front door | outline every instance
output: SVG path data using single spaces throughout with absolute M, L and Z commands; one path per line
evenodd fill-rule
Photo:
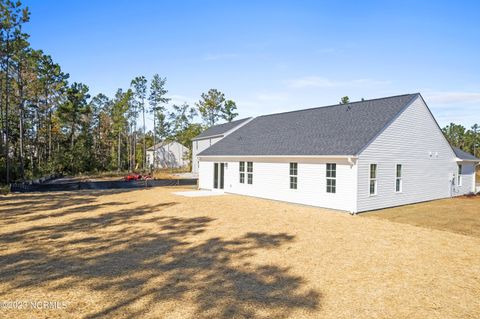
M 225 163 L 214 163 L 214 170 L 213 174 L 214 180 L 213 187 L 216 189 L 224 189 L 224 175 Z

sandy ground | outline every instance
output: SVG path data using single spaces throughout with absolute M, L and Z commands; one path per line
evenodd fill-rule
M 65 193 L 14 195 L 0 198 L 0 318 L 300 318 L 478 318 L 480 314 L 480 238 L 373 218 L 366 218 L 315 208 L 232 195 L 191 198 L 174 195 L 181 188 L 157 188 L 148 190 L 122 191 L 84 191 Z M 56 309 L 32 309 L 34 305 L 51 302 L 47 307 Z M 22 309 L 12 309 L 8 301 L 23 305 Z

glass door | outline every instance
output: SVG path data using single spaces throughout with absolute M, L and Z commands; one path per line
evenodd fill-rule
M 225 163 L 214 163 L 213 176 L 213 188 L 218 189 L 224 189 L 224 175 Z

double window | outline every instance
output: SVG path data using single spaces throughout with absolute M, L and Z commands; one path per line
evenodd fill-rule
M 298 163 L 290 163 L 289 169 L 290 177 L 290 189 L 297 189 L 297 185 L 298 167 Z
M 458 169 L 457 180 L 458 178 L 457 184 L 458 186 L 462 186 L 462 165 L 460 164 L 458 165 Z
M 326 189 L 327 193 L 336 193 L 336 164 L 334 163 L 327 163 L 326 166 Z
M 376 195 L 377 193 L 377 164 L 370 164 L 370 173 L 369 178 L 370 176 L 369 191 L 370 195 Z
M 395 191 L 397 192 L 401 192 L 402 190 L 402 166 L 401 164 L 397 164 L 396 167 L 396 174 L 395 187 Z
M 245 183 L 245 162 L 241 161 L 243 162 L 239 162 L 239 182 L 243 184 Z
M 253 184 L 253 162 L 246 162 L 243 161 L 239 162 L 239 182 L 243 184 L 245 183 L 245 174 L 247 174 L 247 183 L 249 184 Z M 246 173 L 245 170 L 245 163 L 247 167 L 246 168 Z
M 249 184 L 253 184 L 253 162 L 247 162 L 247 183 Z

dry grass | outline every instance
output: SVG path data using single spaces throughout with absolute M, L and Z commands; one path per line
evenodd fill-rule
M 384 219 L 396 222 L 435 229 L 449 231 L 470 236 L 480 237 L 480 196 L 470 197 L 464 197 L 440 200 L 398 207 L 392 208 L 361 214 L 363 216 Z
M 152 176 L 156 179 L 177 179 L 179 178 L 177 174 L 182 173 L 188 173 L 191 171 L 187 168 L 179 168 L 175 169 L 159 169 L 154 171 Z
M 357 217 L 314 208 L 231 195 L 200 198 L 183 198 L 170 193 L 178 190 L 156 188 L 147 190 L 125 191 L 85 191 L 74 193 L 11 195 L 0 199 L 0 301 L 26 300 L 67 302 L 66 310 L 22 310 L 0 309 L 0 317 L 11 318 L 105 318 L 359 318 L 478 318 L 480 311 L 480 238 L 473 237 L 370 218 Z

